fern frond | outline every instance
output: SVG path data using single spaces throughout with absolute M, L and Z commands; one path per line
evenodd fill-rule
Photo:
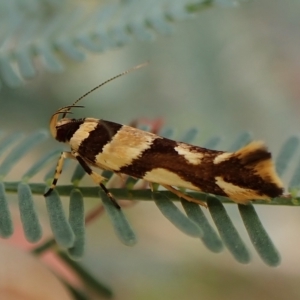
M 82 195 L 80 191 L 75 188 L 70 195 L 69 214 L 69 222 L 72 230 L 75 236 L 75 240 L 72 246 L 68 250 L 68 254 L 73 258 L 80 258 L 83 256 L 85 244 L 85 221 L 84 200 Z
M 178 0 L 174 1 L 164 0 L 154 2 L 150 0 L 118 1 L 96 4 L 92 6 L 90 2 L 66 1 L 41 1 L 33 0 L 21 2 L 5 0 L 0 2 L 0 25 L 2 29 L 0 36 L 0 87 L 2 82 L 11 87 L 16 87 L 22 84 L 22 78 L 27 79 L 33 78 L 37 72 L 36 59 L 50 72 L 60 72 L 64 71 L 63 56 L 76 61 L 81 61 L 85 59 L 86 51 L 100 52 L 117 47 L 124 46 L 134 39 L 145 41 L 153 40 L 154 34 L 170 34 L 173 28 L 171 24 L 175 21 L 186 19 L 205 8 L 220 4 L 220 0 Z M 222 0 L 223 4 L 235 4 L 234 0 Z
M 169 191 L 160 191 L 154 193 L 147 189 L 136 189 L 140 181 L 126 181 L 126 188 L 114 188 L 115 176 L 110 172 L 106 172 L 105 177 L 110 179 L 107 186 L 111 185 L 110 191 L 117 199 L 154 201 L 163 214 L 179 229 L 187 235 L 201 239 L 208 249 L 216 253 L 221 251 L 223 247 L 221 240 L 236 260 L 242 263 L 248 263 L 250 259 L 250 254 L 238 232 L 234 226 L 222 203 L 233 203 L 230 199 L 223 197 L 217 197 L 195 192 L 188 193 L 194 198 L 207 202 L 210 213 L 219 233 L 220 238 L 198 205 L 181 200 L 186 216 L 174 205 L 172 201 L 179 201 L 178 197 Z M 53 247 L 57 244 L 66 249 L 71 257 L 79 258 L 83 255 L 85 242 L 84 226 L 101 213 L 104 208 L 109 215 L 118 237 L 126 245 L 133 245 L 136 241 L 135 235 L 122 210 L 118 210 L 107 198 L 97 187 L 80 187 L 79 184 L 84 174 L 78 166 L 72 176 L 73 185 L 57 186 L 55 191 L 45 199 L 51 227 L 57 243 L 50 241 L 35 251 L 39 253 Z M 14 165 L 20 160 L 36 145 L 47 137 L 45 131 L 41 130 L 34 133 L 15 145 L 0 166 L 0 233 L 2 237 L 7 238 L 13 233 L 13 226 L 6 193 L 18 193 L 21 218 L 26 238 L 31 242 L 35 242 L 39 240 L 42 234 L 32 195 L 44 195 L 47 183 L 29 183 L 30 178 L 38 173 L 51 163 L 55 164 L 59 149 L 51 150 L 40 158 L 20 177 L 20 181 L 15 182 L 3 181 Z M 265 263 L 271 266 L 275 266 L 279 264 L 281 258 L 258 217 L 252 205 L 238 205 L 240 213 L 254 247 Z M 276 165 L 281 167 L 281 172 L 286 171 L 288 164 L 291 164 L 292 155 L 296 150 L 300 140 L 296 137 L 290 137 L 283 146 L 276 161 Z M 291 182 L 295 197 L 279 197 L 268 203 L 263 201 L 255 201 L 255 204 L 274 205 L 300 205 L 300 198 L 296 195 L 299 185 L 295 178 L 299 178 L 299 165 L 292 176 Z M 85 215 L 83 199 L 89 197 L 100 198 L 104 206 L 100 206 L 91 212 Z M 246 132 L 238 136 L 229 149 L 236 150 L 251 140 L 251 135 Z M 69 221 L 67 218 L 61 202 L 60 196 L 70 196 L 69 213 Z M 198 131 L 192 128 L 181 137 L 181 141 L 192 142 Z M 7 137 L 0 140 L 0 149 L 4 149 L 3 143 L 10 141 L 11 146 L 16 139 L 17 134 L 13 134 L 11 139 Z M 203 144 L 207 146 L 215 146 L 221 139 L 216 137 Z M 172 131 L 163 131 L 171 137 Z M 49 176 L 44 177 L 49 182 Z
M 224 207 L 220 201 L 215 197 L 209 196 L 207 200 L 208 209 L 213 219 L 222 240 L 236 260 L 241 263 L 250 263 L 250 254 L 238 232 L 229 217 Z

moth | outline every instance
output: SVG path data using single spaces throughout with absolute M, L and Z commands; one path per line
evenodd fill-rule
M 157 183 L 183 199 L 206 206 L 205 202 L 194 199 L 175 187 L 228 197 L 237 203 L 246 204 L 252 200 L 268 200 L 283 194 L 283 185 L 275 170 L 270 153 L 262 141 L 254 141 L 235 152 L 216 151 L 185 143 L 168 139 L 139 129 L 105 120 L 93 118 L 86 118 L 74 119 L 65 117 L 73 108 L 84 107 L 76 105 L 80 100 L 99 87 L 125 74 L 144 66 L 139 65 L 116 76 L 106 81 L 82 96 L 71 105 L 58 109 L 50 118 L 50 132 L 57 141 L 70 145 L 70 152 L 62 152 L 58 161 L 52 184 L 44 196 L 48 196 L 55 187 L 61 173 L 64 159 L 69 158 L 77 160 L 94 182 L 99 185 L 117 206 L 113 195 L 108 191 L 103 183 L 106 179 L 94 171 L 91 167 L 112 171 L 117 174 L 124 174 L 153 183 Z

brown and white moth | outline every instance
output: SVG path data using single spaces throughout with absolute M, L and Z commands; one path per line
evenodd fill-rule
M 114 203 L 116 201 L 103 184 L 105 178 L 93 171 L 90 166 L 112 171 L 118 174 L 125 174 L 136 178 L 143 179 L 151 183 L 157 183 L 184 199 L 206 206 L 204 202 L 195 199 L 178 190 L 173 186 L 228 197 L 238 203 L 245 204 L 252 200 L 262 199 L 267 200 L 283 194 L 283 185 L 275 170 L 270 154 L 262 141 L 255 141 L 235 152 L 216 151 L 168 139 L 139 129 L 105 120 L 92 118 L 72 119 L 66 117 L 72 108 L 81 107 L 75 104 L 91 92 L 110 81 L 142 66 L 141 65 L 122 73 L 106 81 L 79 98 L 74 104 L 61 108 L 54 113 L 50 120 L 50 131 L 53 137 L 60 142 L 66 143 L 70 146 L 71 152 L 62 152 L 58 162 L 52 185 L 45 195 L 49 195 L 55 187 L 62 169 L 63 161 L 66 158 L 76 159 L 95 183 L 100 185 Z M 58 120 L 61 113 L 63 118 Z

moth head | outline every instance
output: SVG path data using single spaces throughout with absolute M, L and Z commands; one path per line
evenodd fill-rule
M 60 141 L 66 141 L 61 137 L 62 135 L 62 130 L 66 131 L 70 131 L 67 124 L 75 123 L 75 122 L 79 120 L 68 118 L 67 119 L 65 115 L 73 113 L 70 110 L 75 107 L 75 108 L 78 107 L 83 108 L 83 106 L 71 105 L 72 106 L 67 106 L 59 109 L 51 116 L 50 121 L 50 131 L 52 136 L 56 139 Z M 60 115 L 62 115 L 62 118 L 60 118 Z

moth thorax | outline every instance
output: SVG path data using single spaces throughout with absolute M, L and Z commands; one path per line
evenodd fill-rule
M 66 142 L 70 141 L 70 140 L 74 134 L 79 128 L 83 121 L 81 120 L 71 119 L 65 118 L 60 120 L 59 120 L 56 125 L 56 132 L 55 139 L 59 141 L 60 142 Z

